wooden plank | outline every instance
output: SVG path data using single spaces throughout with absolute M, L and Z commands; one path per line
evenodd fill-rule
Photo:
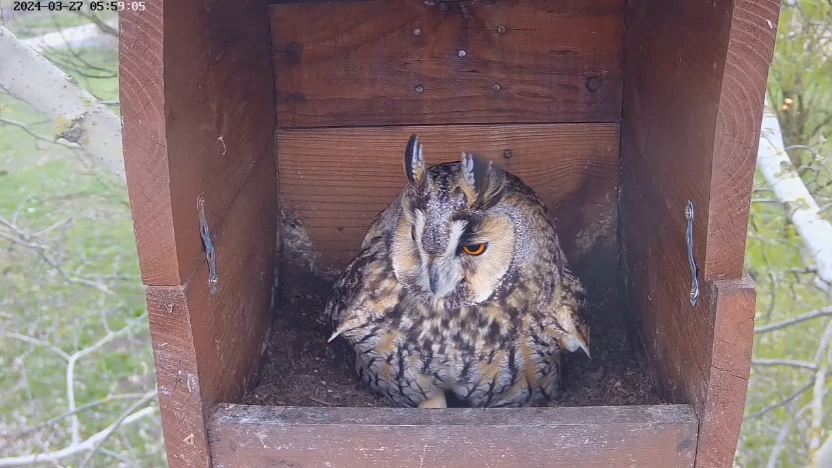
M 735 449 L 743 413 L 753 324 L 753 286 L 741 282 L 750 193 L 766 77 L 776 29 L 778 6 L 777 1 L 718 1 L 706 9 L 698 2 L 653 2 L 638 0 L 628 3 L 626 15 L 624 109 L 622 127 L 621 231 L 621 286 L 642 343 L 657 389 L 671 402 L 691 402 L 703 422 L 697 466 L 730 466 Z M 694 307 L 690 303 L 691 274 L 687 256 L 685 206 L 687 199 L 694 203 L 693 246 L 702 296 Z M 725 293 L 726 298 L 709 300 Z
M 704 266 L 705 278 L 740 278 L 743 273 L 747 226 L 768 72 L 773 56 L 780 4 L 779 0 L 736 0 L 734 6 L 717 114 L 714 141 L 710 204 L 708 214 L 707 254 Z
M 173 285 L 181 283 L 173 225 L 167 147 L 167 140 L 164 111 L 163 40 L 162 1 L 147 1 L 145 12 L 126 10 L 119 15 L 119 91 L 124 161 L 143 283 Z
M 211 466 L 205 424 L 209 410 L 216 402 L 239 401 L 253 382 L 268 331 L 275 270 L 277 213 L 275 163 L 273 158 L 264 158 L 259 162 L 230 207 L 227 222 L 216 232 L 212 232 L 212 218 L 207 219 L 216 254 L 217 281 L 215 294 L 210 294 L 208 261 L 201 260 L 187 286 L 165 287 L 149 287 L 146 292 L 158 383 L 159 398 L 168 460 L 171 467 Z
M 234 405 L 220 405 L 208 423 L 214 467 L 311 466 L 334 466 L 345 468 L 374 466 L 397 467 L 526 467 L 541 466 L 552 467 L 629 466 L 670 468 L 693 466 L 698 423 L 691 407 L 686 405 L 672 406 L 491 409 L 453 409 L 431 410 L 379 408 L 287 408 Z
M 523 179 L 546 203 L 556 218 L 559 235 L 567 257 L 579 275 L 586 276 L 590 287 L 612 287 L 615 283 L 613 268 L 601 268 L 616 256 L 618 156 L 619 139 L 618 124 L 556 124 L 551 125 L 479 126 L 448 126 L 283 130 L 278 133 L 280 185 L 280 194 L 283 204 L 297 213 L 307 229 L 322 268 L 342 269 L 357 252 L 367 228 L 377 214 L 391 202 L 405 184 L 402 162 L 404 146 L 412 133 L 418 134 L 423 144 L 428 164 L 459 160 L 462 151 L 477 151 Z
M 710 309 L 715 323 L 707 398 L 700 416 L 701 428 L 697 452 L 697 467 L 732 467 L 741 428 L 745 405 L 753 344 L 756 295 L 753 283 L 750 279 L 715 281 L 711 287 Z
M 620 120 L 622 75 L 623 0 L 598 0 L 554 3 L 547 0 L 517 0 L 510 2 L 427 2 L 416 0 L 296 3 L 271 6 L 271 15 L 277 92 L 277 120 L 280 127 L 300 127 L 477 123 L 611 122 Z
M 200 193 L 206 201 L 207 214 L 217 228 L 223 224 L 233 199 L 260 159 L 273 156 L 274 111 L 273 106 L 274 87 L 270 58 L 270 41 L 267 3 L 255 0 L 207 2 L 192 0 L 165 3 L 161 0 L 147 0 L 146 11 L 125 12 L 121 15 L 120 80 L 126 171 L 143 281 L 146 285 L 173 286 L 185 283 L 203 254 L 195 205 Z

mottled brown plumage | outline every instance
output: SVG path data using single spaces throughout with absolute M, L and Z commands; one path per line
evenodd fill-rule
M 361 250 L 336 283 L 325 313 L 335 335 L 347 340 L 356 351 L 358 373 L 371 389 L 396 406 L 444 407 L 447 393 L 473 407 L 525 406 L 544 403 L 559 390 L 561 352 L 583 349 L 589 354 L 584 288 L 570 271 L 558 241 L 553 221 L 542 201 L 518 178 L 468 153 L 458 162 L 425 167 L 421 144 L 413 136 L 405 150 L 405 171 L 409 181 L 395 201 L 375 219 L 362 244 Z

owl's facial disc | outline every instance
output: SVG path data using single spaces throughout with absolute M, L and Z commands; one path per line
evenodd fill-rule
M 399 222 L 392 252 L 394 268 L 399 279 L 410 290 L 437 299 L 452 299 L 456 303 L 476 304 L 486 301 L 501 284 L 512 262 L 515 237 L 513 225 L 508 217 L 498 214 L 459 212 L 451 213 L 441 221 L 420 209 L 404 213 Z

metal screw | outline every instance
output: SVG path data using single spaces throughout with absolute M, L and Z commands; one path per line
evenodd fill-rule
M 421 34 L 421 30 L 418 28 L 414 28 L 412 32 L 414 36 L 420 36 Z
M 466 56 L 467 54 L 467 52 L 466 51 L 461 49 L 461 50 L 458 51 L 457 56 L 461 58 Z
M 493 91 L 497 92 L 501 90 L 502 89 L 500 84 L 498 83 L 494 83 L 491 88 L 492 88 Z
M 418 93 L 423 93 L 424 89 L 425 88 L 421 85 L 417 85 L 415 88 L 415 91 Z
M 506 32 L 506 27 L 502 25 L 498 26 L 497 30 L 499 34 L 505 34 Z
M 505 149 L 503 153 L 503 157 L 506 159 L 510 159 L 513 157 L 513 153 L 512 150 L 508 149 Z

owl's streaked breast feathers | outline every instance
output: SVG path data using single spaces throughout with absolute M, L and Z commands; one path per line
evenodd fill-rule
M 413 135 L 406 145 L 404 167 L 408 182 L 400 194 L 372 223 L 357 255 L 337 280 L 325 314 L 334 332 L 331 339 L 341 335 L 356 350 L 358 375 L 376 392 L 396 406 L 442 407 L 447 392 L 473 406 L 517 406 L 543 403 L 559 391 L 561 352 L 582 349 L 589 355 L 589 330 L 585 315 L 585 291 L 569 269 L 547 209 L 538 196 L 517 177 L 467 152 L 460 161 L 426 167 L 422 144 Z

